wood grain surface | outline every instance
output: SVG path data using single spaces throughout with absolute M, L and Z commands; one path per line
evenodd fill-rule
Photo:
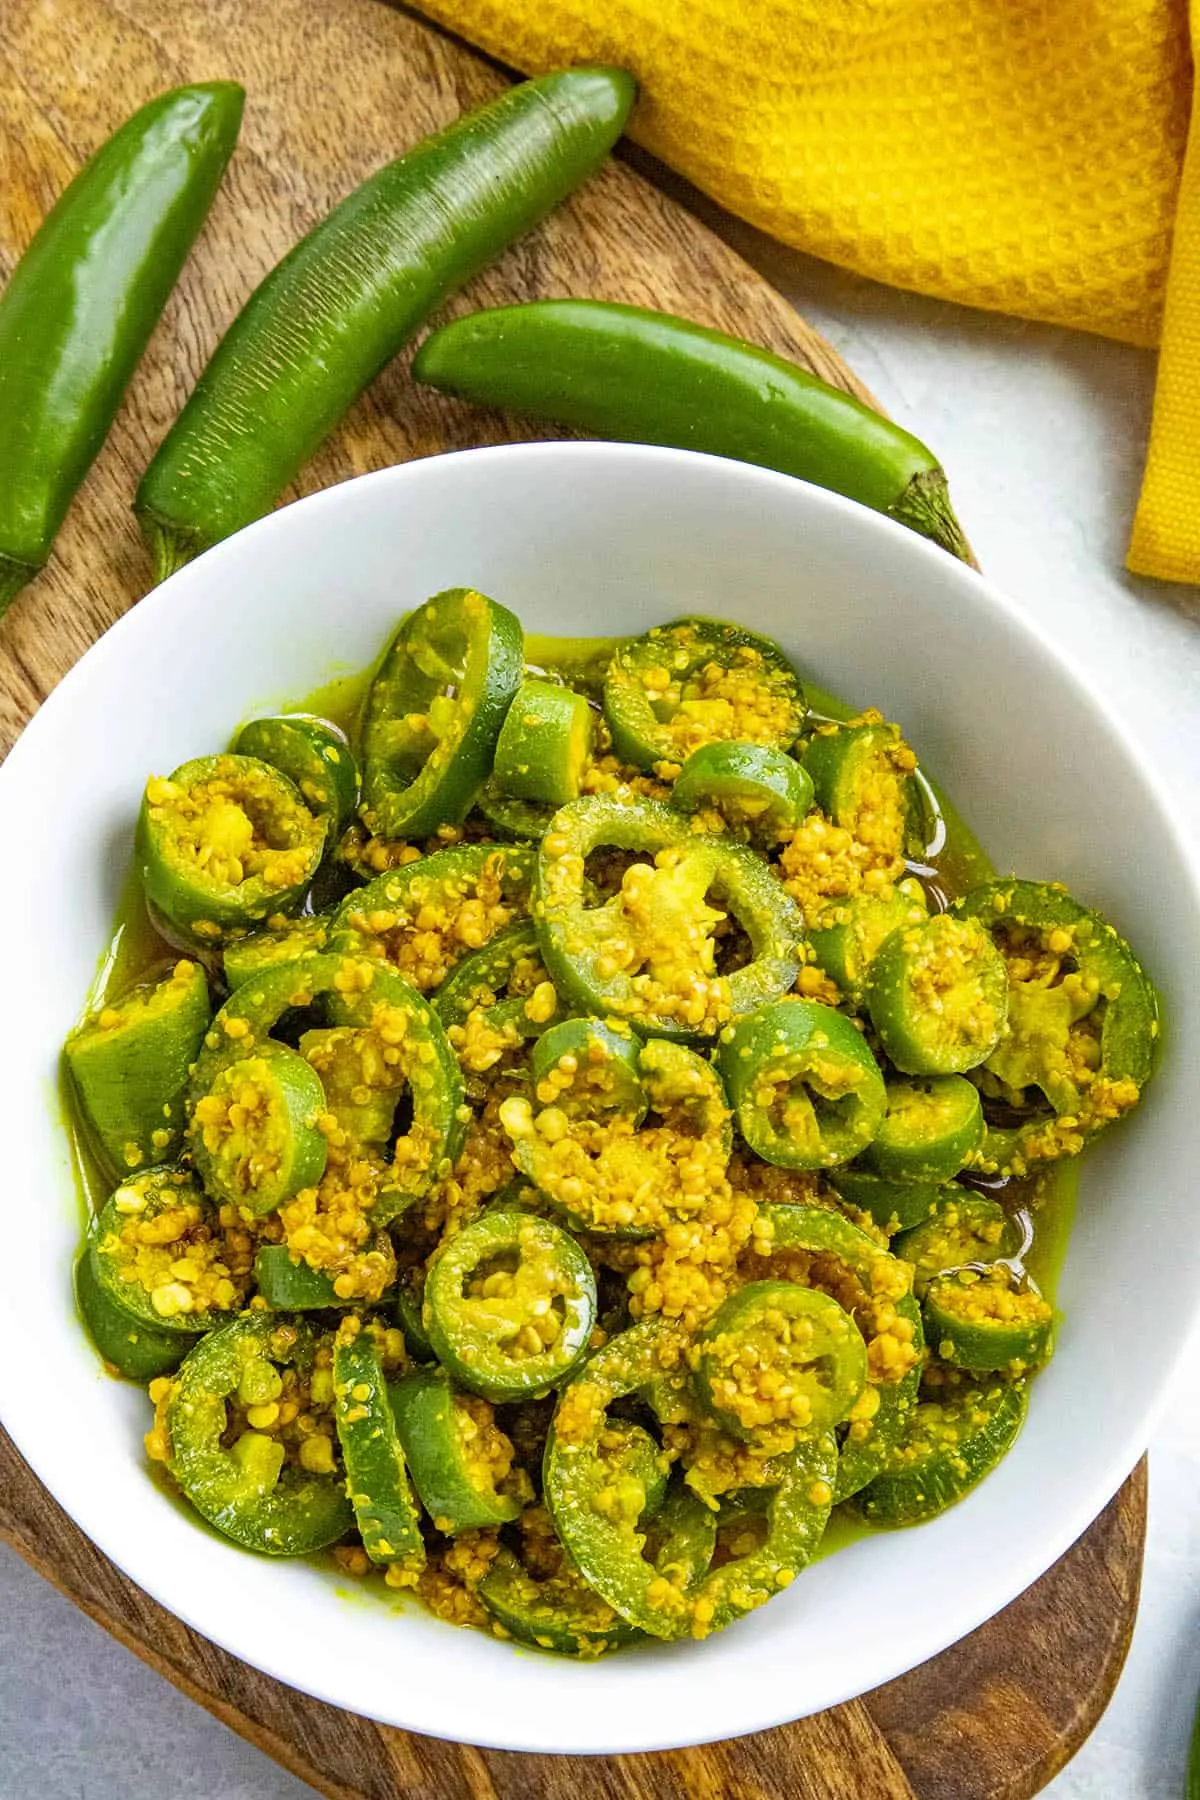
M 227 180 L 102 454 L 70 514 L 51 564 L 0 622 L 0 752 L 82 652 L 146 590 L 150 570 L 129 509 L 137 479 L 218 339 L 254 285 L 321 213 L 382 162 L 501 89 L 503 77 L 460 45 L 375 0 L 0 0 L 0 278 L 4 278 L 54 198 L 91 150 L 146 98 L 180 81 L 231 77 L 248 89 L 245 127 Z M 581 1761 L 482 1751 L 400 1733 L 320 1704 L 252 1670 L 174 1620 L 100 1556 L 39 1485 L 0 1430 L 0 1535 L 109 1631 L 206 1707 L 327 1795 L 359 1800 L 773 1800 L 1028 1800 L 1077 1748 L 1105 1706 L 1124 1658 L 1136 1610 L 1145 1522 L 1145 1465 L 1067 1556 L 1004 1613 L 931 1663 L 859 1701 L 769 1733 L 697 1750 Z M 680 207 L 615 159 L 583 191 L 468 288 L 450 310 L 552 295 L 588 295 L 665 307 L 757 340 L 869 399 L 835 353 L 755 273 Z M 413 387 L 402 358 L 367 393 L 285 499 L 399 460 L 529 436 L 528 428 Z

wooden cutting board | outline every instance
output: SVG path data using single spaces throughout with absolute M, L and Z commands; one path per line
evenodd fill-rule
M 153 93 L 182 81 L 233 76 L 249 91 L 245 127 L 228 179 L 111 435 L 63 530 L 54 562 L 0 623 L 0 750 L 6 750 L 41 700 L 87 647 L 145 590 L 150 574 L 129 509 L 137 478 L 225 327 L 255 283 L 318 216 L 377 165 L 499 90 L 503 79 L 479 58 L 418 21 L 370 0 L 0 0 L 0 279 L 6 274 L 55 196 L 98 142 Z M 1028 1800 L 1078 1747 L 1104 1708 L 1124 1659 L 1136 1609 L 1145 1525 L 1145 1465 L 1067 1556 L 1005 1612 L 941 1657 L 860 1701 L 766 1734 L 703 1749 L 636 1757 L 556 1760 L 474 1750 L 391 1731 L 311 1700 L 255 1672 L 177 1623 L 100 1556 L 41 1488 L 0 1430 L 0 1534 L 93 1617 L 195 1699 L 325 1793 L 343 1800 L 685 1800 L 768 1800 Z M 869 399 L 835 353 L 749 268 L 675 203 L 617 161 L 464 294 L 458 308 L 552 295 L 588 295 L 665 307 L 763 343 Z M 412 387 L 402 362 L 388 370 L 308 469 L 297 493 L 407 458 L 529 435 L 524 428 Z

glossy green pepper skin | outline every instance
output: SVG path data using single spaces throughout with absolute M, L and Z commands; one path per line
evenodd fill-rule
M 0 300 L 0 613 L 47 560 L 66 510 L 106 437 L 129 380 L 200 231 L 237 139 L 245 93 L 235 83 L 215 82 L 171 90 L 143 106 L 91 157 L 48 214 L 20 260 Z
M 281 1320 L 274 1314 L 248 1312 L 200 1340 L 181 1365 L 166 1402 L 165 1419 L 170 1471 L 186 1497 L 210 1524 L 243 1547 L 269 1556 L 303 1555 L 341 1540 L 355 1523 L 341 1472 L 317 1476 L 287 1462 L 283 1445 L 249 1429 L 229 1448 L 221 1442 L 227 1429 L 227 1401 L 246 1385 L 248 1367 L 258 1363 L 311 1368 L 317 1341 L 309 1327 Z
M 417 380 L 476 402 L 558 422 L 606 439 L 673 445 L 769 467 L 828 488 L 884 512 L 958 556 L 970 556 L 950 503 L 945 474 L 927 447 L 859 400 L 760 347 L 663 312 L 597 301 L 553 300 L 486 310 L 450 322 L 426 338 L 413 365 Z
M 211 1089 L 219 1074 L 261 1046 L 274 1043 L 270 1034 L 288 1012 L 323 1001 L 335 1015 L 335 1024 L 370 1029 L 376 1006 L 397 1010 L 406 1022 L 398 1037 L 396 1073 L 410 1088 L 413 1106 L 413 1126 L 398 1142 L 391 1165 L 382 1169 L 373 1223 L 382 1226 L 407 1208 L 457 1156 L 465 1131 L 463 1086 L 454 1054 L 435 1015 L 421 997 L 388 968 L 331 952 L 275 967 L 237 988 L 214 1019 L 189 1081 L 188 1102 L 190 1108 Z
M 814 731 L 803 752 L 804 765 L 813 783 L 815 802 L 833 822 L 883 854 L 902 856 L 907 849 L 923 849 L 916 826 L 921 807 L 913 778 L 916 759 L 903 741 L 898 726 L 883 722 L 823 724 Z
M 74 1268 L 75 1302 L 92 1341 L 104 1362 L 127 1380 L 146 1382 L 175 1370 L 197 1338 L 150 1325 L 134 1317 L 125 1306 L 117 1304 L 102 1285 L 90 1242 Z
M 303 1189 L 316 1186 L 325 1170 L 328 1144 L 317 1123 L 327 1107 L 321 1081 L 304 1057 L 282 1043 L 271 1041 L 218 1070 L 208 1091 L 195 1101 L 189 1135 L 192 1154 L 207 1190 L 217 1198 L 259 1218 L 276 1211 Z M 250 1113 L 244 1123 L 235 1123 L 239 1111 Z M 249 1109 L 245 1104 L 247 1092 L 255 1097 Z
M 706 1409 L 729 1434 L 753 1442 L 771 1434 L 776 1419 L 749 1415 L 734 1372 L 748 1350 L 757 1365 L 780 1370 L 787 1385 L 803 1397 L 807 1417 L 801 1421 L 786 1413 L 788 1437 L 811 1436 L 843 1422 L 860 1396 L 867 1379 L 867 1351 L 861 1334 L 850 1315 L 825 1292 L 786 1281 L 763 1280 L 748 1283 L 726 1298 L 701 1333 L 696 1371 L 697 1390 Z
M 352 1303 L 340 1299 L 336 1294 L 333 1277 L 302 1262 L 294 1261 L 286 1244 L 265 1244 L 256 1252 L 254 1267 L 255 1284 L 262 1298 L 272 1311 L 295 1313 L 343 1307 Z
M 879 948 L 894 931 L 905 925 L 920 925 L 929 915 L 921 883 L 908 877 L 883 896 L 859 894 L 833 901 L 823 908 L 809 929 L 808 940 L 815 963 L 834 981 L 843 996 L 859 1011 L 864 1007 L 870 970 Z
M 363 820 L 369 830 L 385 837 L 418 840 L 464 820 L 490 771 L 498 737 L 519 686 L 523 669 L 523 632 L 514 614 L 474 589 L 451 589 L 430 599 L 406 619 L 385 654 L 368 693 L 363 716 Z
M 1019 1280 L 1006 1264 L 998 1264 L 989 1268 L 956 1269 L 936 1274 L 926 1288 L 923 1301 L 924 1327 L 932 1348 L 943 1361 L 976 1374 L 1001 1373 L 1011 1376 L 1025 1375 L 1039 1368 L 1050 1354 L 1053 1326 L 1053 1309 L 1029 1282 Z
M 369 1331 L 361 1330 L 350 1340 L 340 1333 L 332 1352 L 336 1426 L 346 1470 L 346 1486 L 365 1552 L 372 1561 L 419 1571 L 426 1559 L 417 1506 L 379 1355 Z
M 517 1518 L 526 1503 L 517 1483 L 509 1481 L 502 1492 L 471 1449 L 479 1430 L 467 1404 L 456 1394 L 447 1373 L 441 1369 L 414 1370 L 390 1385 L 389 1398 L 408 1469 L 417 1492 L 436 1529 L 446 1534 L 505 1523 Z
M 524 680 L 509 708 L 496 743 L 493 779 L 503 793 L 527 802 L 558 806 L 578 797 L 582 776 L 591 752 L 595 719 L 586 698 L 569 687 L 540 679 Z
M 797 676 L 774 642 L 724 621 L 686 617 L 618 645 L 604 681 L 604 711 L 616 754 L 625 762 L 649 771 L 664 765 L 670 773 L 702 744 L 730 739 L 763 744 L 786 752 L 802 729 L 807 705 Z
M 211 1017 L 208 983 L 201 965 L 183 960 L 169 973 L 115 996 L 68 1036 L 63 1054 L 86 1121 L 112 1172 L 118 1175 L 170 1159 L 179 1146 L 184 1124 L 182 1099 L 190 1067 L 199 1050 Z
M 269 926 L 225 945 L 222 955 L 222 966 L 227 988 L 231 991 L 250 979 L 277 965 L 293 962 L 304 956 L 317 954 L 327 946 L 332 915 L 306 916 L 287 921 L 281 926 Z
M 547 976 L 529 991 L 527 982 L 513 992 L 517 978 L 542 965 L 536 931 L 529 920 L 520 920 L 504 928 L 478 950 L 468 953 L 435 990 L 430 1002 L 447 1031 L 463 1026 L 474 1009 L 481 1007 L 490 1026 L 499 1032 L 511 1031 L 519 1039 L 538 1039 L 557 1023 L 562 1010 Z
M 442 939 L 436 962 L 421 955 L 414 939 L 418 932 L 416 917 L 426 906 L 447 914 L 491 887 L 507 924 L 526 915 L 534 867 L 534 853 L 529 847 L 513 845 L 470 844 L 444 849 L 379 876 L 346 897 L 335 914 L 329 938 L 331 948 L 393 964 L 423 993 L 437 989 L 466 955 L 465 946 Z
M 688 813 L 707 806 L 722 815 L 729 829 L 771 843 L 787 834 L 807 812 L 813 803 L 813 783 L 805 768 L 782 750 L 759 744 L 725 741 L 706 744 L 691 753 L 681 768 L 672 789 L 671 804 Z
M 216 1208 L 202 1190 L 191 1171 L 173 1164 L 131 1174 L 110 1196 L 92 1223 L 85 1252 L 97 1284 L 107 1301 L 145 1329 L 188 1341 L 226 1322 L 243 1300 L 245 1283 L 230 1281 L 227 1305 L 199 1309 L 192 1303 L 187 1286 L 171 1279 L 167 1263 L 186 1257 L 193 1229 L 207 1235 L 215 1222 Z M 196 1226 L 179 1230 L 163 1251 L 159 1274 L 164 1291 L 159 1296 L 139 1278 L 137 1263 L 137 1227 L 182 1209 L 193 1210 L 198 1216 Z
M 596 1315 L 596 1281 L 586 1257 L 574 1239 L 553 1222 L 525 1213 L 500 1210 L 485 1214 L 442 1243 L 427 1273 L 423 1307 L 424 1328 L 437 1359 L 464 1388 L 494 1402 L 529 1399 L 544 1395 L 571 1373 L 586 1352 Z M 514 1260 L 506 1292 L 471 1294 L 475 1271 L 501 1257 Z M 558 1331 L 535 1350 L 529 1338 L 548 1301 L 558 1312 Z
M 916 1226 L 932 1215 L 948 1190 L 943 1185 L 930 1182 L 892 1179 L 874 1173 L 856 1164 L 835 1169 L 831 1177 L 838 1196 L 850 1206 L 868 1213 L 874 1221 L 890 1235 Z
M 135 506 L 156 559 L 158 578 L 267 511 L 359 394 L 447 296 L 548 213 L 596 168 L 622 131 L 635 94 L 633 79 L 621 70 L 579 67 L 520 84 L 380 169 L 321 220 L 260 284 L 218 346 L 191 397 L 142 479 Z
M 530 1647 L 589 1660 L 633 1642 L 643 1635 L 620 1616 L 566 1564 L 557 1576 L 535 1579 L 508 1549 L 501 1548 L 479 1587 L 477 1597 L 510 1638 Z
M 710 1061 L 685 1046 L 660 1038 L 641 1044 L 598 1021 L 568 1021 L 552 1030 L 557 1045 L 542 1059 L 534 1093 L 542 1108 L 536 1114 L 526 1097 L 512 1094 L 500 1106 L 500 1121 L 513 1143 L 513 1162 L 573 1229 L 629 1241 L 649 1238 L 694 1214 L 705 1180 L 721 1180 L 733 1146 L 732 1120 L 720 1078 Z M 558 1054 L 558 1044 L 575 1042 L 577 1031 L 589 1045 L 588 1055 Z M 655 1122 L 641 1130 L 647 1111 Z
M 903 1295 L 895 1301 L 896 1316 L 908 1330 L 916 1356 L 911 1368 L 897 1377 L 872 1381 L 879 1403 L 869 1417 L 849 1419 L 840 1442 L 834 1500 L 835 1506 L 860 1491 L 886 1468 L 889 1456 L 904 1435 L 913 1408 L 918 1404 L 925 1345 L 920 1307 L 911 1295 Z
M 1124 938 L 1105 920 L 1056 885 L 1008 879 L 984 884 L 955 903 L 953 914 L 986 930 L 1002 959 L 1008 982 L 1006 1031 L 974 1077 L 985 1096 L 985 1110 L 997 1103 L 1019 1123 L 990 1123 L 980 1157 L 981 1169 L 1018 1176 L 1040 1161 L 1078 1154 L 1091 1137 L 1135 1106 L 1154 1069 L 1160 1029 L 1158 995 Z
M 884 941 L 871 963 L 866 990 L 869 1015 L 889 1058 L 902 1073 L 923 1076 L 962 1073 L 982 1065 L 1001 1040 L 1009 1004 L 1005 965 L 979 921 L 943 913 L 918 924 L 901 926 Z
M 932 1216 L 899 1234 L 892 1243 L 893 1252 L 914 1268 L 913 1286 L 915 1295 L 922 1299 L 931 1281 L 942 1272 L 966 1263 L 985 1264 L 1014 1253 L 1019 1240 L 1013 1223 L 998 1201 L 953 1183 L 946 1188 Z
M 592 1116 L 616 1110 L 629 1118 L 635 1127 L 642 1123 L 650 1102 L 640 1069 L 644 1043 L 627 1029 L 619 1029 L 598 1018 L 569 1018 L 549 1027 L 535 1041 L 530 1059 L 535 1095 L 570 1115 L 585 1113 Z
M 254 757 L 278 769 L 292 781 L 312 813 L 330 818 L 332 832 L 339 834 L 351 820 L 358 802 L 359 772 L 346 734 L 329 722 L 312 715 L 297 713 L 264 717 L 250 721 L 236 734 L 234 753 Z
M 543 1471 L 544 1497 L 562 1544 L 590 1587 L 631 1624 L 655 1637 L 669 1639 L 708 1635 L 770 1598 L 814 1555 L 827 1522 L 836 1476 L 836 1442 L 829 1433 L 763 1464 L 767 1533 L 761 1546 L 696 1580 L 683 1568 L 664 1584 L 660 1570 L 643 1555 L 645 1540 L 632 1513 L 611 1507 L 603 1498 L 608 1478 L 600 1451 L 609 1405 L 651 1383 L 661 1371 L 662 1353 L 671 1331 L 657 1319 L 627 1330 L 594 1354 L 561 1398 L 547 1443 Z
M 717 1060 L 740 1128 L 749 1146 L 768 1162 L 804 1171 L 831 1168 L 856 1156 L 871 1142 L 885 1116 L 886 1096 L 883 1076 L 863 1036 L 845 1016 L 819 1003 L 787 998 L 740 1018 L 722 1038 Z
M 889 1455 L 885 1469 L 860 1492 L 857 1503 L 865 1519 L 874 1526 L 892 1528 L 924 1523 L 960 1500 L 994 1468 L 1010 1448 L 1023 1423 L 1027 1407 L 1027 1384 L 993 1379 L 951 1390 L 944 1401 L 922 1400 L 911 1410 L 904 1430 Z
M 136 827 L 135 856 L 148 903 L 184 941 L 211 950 L 230 938 L 253 930 L 269 918 L 297 910 L 320 863 L 326 841 L 327 821 L 311 814 L 291 781 L 271 766 L 252 758 L 228 754 L 194 759 L 178 767 L 169 778 L 152 777 L 147 784 Z
M 662 803 L 596 796 L 574 802 L 558 811 L 539 849 L 532 911 L 545 964 L 562 997 L 578 1011 L 625 1021 L 642 1035 L 692 1039 L 712 1038 L 728 1020 L 784 993 L 796 978 L 803 927 L 800 912 L 765 859 L 733 838 L 694 832 L 687 818 Z M 635 894 L 630 889 L 631 870 L 620 893 L 597 905 L 588 904 L 584 871 L 589 854 L 602 847 L 643 852 L 647 860 Z M 750 960 L 727 977 L 717 975 L 711 926 L 723 914 L 733 918 L 750 939 Z
M 984 1139 L 985 1124 L 978 1090 L 964 1075 L 949 1075 L 887 1082 L 887 1112 L 874 1139 L 861 1156 L 865 1167 L 894 1182 L 945 1183 L 972 1164 Z
M 761 1209 L 760 1218 L 772 1251 L 795 1249 L 835 1257 L 859 1278 L 867 1292 L 890 1287 L 899 1295 L 907 1291 L 909 1280 L 898 1273 L 902 1259 L 896 1249 L 885 1249 L 870 1235 L 839 1212 L 829 1207 L 768 1202 Z

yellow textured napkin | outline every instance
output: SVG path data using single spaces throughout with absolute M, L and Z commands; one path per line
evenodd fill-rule
M 1131 553 L 1131 567 L 1177 580 L 1200 580 L 1200 149 L 1181 187 L 1192 87 L 1186 0 L 416 0 L 422 11 L 509 64 L 530 73 L 586 59 L 617 63 L 637 76 L 642 94 L 630 130 L 636 139 L 732 211 L 792 245 L 886 282 L 978 306 L 1152 345 L 1159 340 L 1178 200 L 1180 208 L 1152 450 Z

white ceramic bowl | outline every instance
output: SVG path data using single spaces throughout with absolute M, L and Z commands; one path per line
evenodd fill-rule
M 120 621 L 52 694 L 0 772 L 0 835 L 10 866 L 0 890 L 6 1056 L 0 1110 L 5 1169 L 0 1195 L 0 1417 L 41 1479 L 87 1534 L 133 1579 L 198 1630 L 272 1675 L 333 1703 L 409 1729 L 505 1748 L 578 1753 L 673 1747 L 772 1726 L 859 1694 L 937 1652 L 1015 1597 L 1085 1529 L 1136 1461 L 1200 1296 L 1200 1212 L 1194 1198 L 1200 908 L 1196 870 L 1138 753 L 1039 629 L 977 575 L 896 525 L 825 492 L 740 464 L 657 449 L 574 443 L 509 447 L 434 458 L 358 479 L 267 518 L 187 567 Z M 55 1097 L 56 1059 L 104 948 L 127 864 L 143 778 L 220 744 L 253 711 L 299 698 L 333 672 L 367 665 L 400 615 L 442 587 L 470 583 L 510 605 L 532 632 L 633 633 L 686 611 L 729 616 L 774 636 L 826 686 L 894 717 L 961 806 L 1001 870 L 1062 879 L 1130 936 L 1168 998 L 1166 1062 L 1138 1114 L 1090 1152 L 1060 1295 L 1066 1322 L 1015 1449 L 977 1492 L 929 1527 L 867 1539 L 818 1564 L 764 1610 L 702 1645 L 648 1646 L 586 1666 L 521 1651 L 350 1588 L 314 1566 L 259 1560 L 199 1528 L 148 1479 L 140 1447 L 149 1409 L 139 1390 L 104 1378 L 73 1312 L 69 1276 L 80 1224 Z

